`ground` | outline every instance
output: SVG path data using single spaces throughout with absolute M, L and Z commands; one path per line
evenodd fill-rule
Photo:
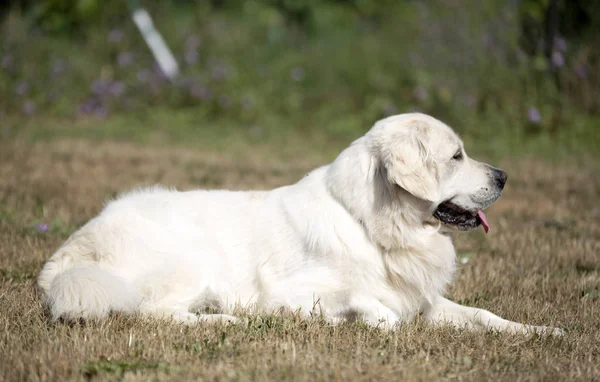
M 251 146 L 232 152 L 189 149 L 183 146 L 165 147 L 152 142 L 146 145 L 60 138 L 49 140 L 10 139 L 0 145 L 0 380 L 83 380 L 87 379 L 160 380 L 255 380 L 276 379 L 313 380 L 420 380 L 443 379 L 474 380 L 595 380 L 600 378 L 600 290 L 600 178 L 593 158 L 557 163 L 532 159 L 504 159 L 494 164 L 508 171 L 509 179 L 504 195 L 488 212 L 491 233 L 475 232 L 458 235 L 456 239 L 460 266 L 448 295 L 454 301 L 486 309 L 514 321 L 565 328 L 566 334 L 560 338 L 525 337 L 494 333 L 473 333 L 447 328 L 434 328 L 418 321 L 391 332 L 366 327 L 359 322 L 333 327 L 316 318 L 305 322 L 293 316 L 247 316 L 247 325 L 185 327 L 167 322 L 115 315 L 102 323 L 51 323 L 35 291 L 35 279 L 43 263 L 72 231 L 100 211 L 105 200 L 131 187 L 159 183 L 185 189 L 196 187 L 246 189 L 274 187 L 296 181 L 309 170 L 334 158 L 330 155 L 309 155 L 301 151 L 284 154 L 265 151 L 254 153 Z

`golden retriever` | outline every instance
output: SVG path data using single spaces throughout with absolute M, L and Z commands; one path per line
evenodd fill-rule
M 392 328 L 421 314 L 428 322 L 477 329 L 492 329 L 517 333 L 548 332 L 559 335 L 561 330 L 511 322 L 482 309 L 461 306 L 442 296 L 454 273 L 456 256 L 450 233 L 490 227 L 482 211 L 498 199 L 507 179 L 503 171 L 468 158 L 460 139 L 447 125 L 427 115 L 414 113 L 398 115 L 378 121 L 367 134 L 355 141 L 330 164 L 315 169 L 295 184 L 268 191 L 215 191 L 199 190 L 179 192 L 158 187 L 137 190 L 111 201 L 101 213 L 72 235 L 45 265 L 37 282 L 54 319 L 102 318 L 112 311 L 167 317 L 189 324 L 212 321 L 235 321 L 234 308 L 239 306 L 269 312 L 283 308 L 308 316 L 316 312 L 333 323 L 359 318 L 368 324 Z

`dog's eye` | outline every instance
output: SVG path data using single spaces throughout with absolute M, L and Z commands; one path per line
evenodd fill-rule
M 463 156 L 462 151 L 460 148 L 454 155 L 452 158 L 453 160 L 457 160 L 458 161 L 462 160 Z

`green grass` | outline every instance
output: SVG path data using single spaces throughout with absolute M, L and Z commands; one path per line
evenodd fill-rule
M 89 361 L 84 363 L 82 367 L 82 373 L 87 378 L 91 378 L 97 376 L 114 377 L 114 376 L 122 378 L 126 372 L 135 372 L 142 371 L 146 372 L 159 371 L 169 372 L 175 368 L 163 362 L 159 362 L 147 361 L 135 358 L 131 360 L 110 360 L 102 357 L 99 361 Z
M 5 282 L 12 283 L 10 282 L 18 283 L 23 282 L 27 280 L 31 280 L 35 278 L 36 272 L 32 270 L 16 269 L 0 269 L 0 281 Z
M 63 138 L 73 138 L 97 141 L 120 141 L 161 146 L 168 145 L 179 145 L 199 150 L 218 151 L 228 150 L 234 156 L 245 150 L 261 151 L 291 157 L 305 151 L 305 147 L 311 147 L 310 154 L 330 158 L 367 131 L 375 121 L 367 121 L 360 113 L 338 116 L 332 114 L 325 117 L 307 117 L 302 115 L 288 118 L 276 115 L 266 115 L 253 125 L 247 125 L 227 118 L 211 119 L 196 111 L 184 110 L 156 109 L 145 113 L 135 113 L 116 115 L 107 119 L 70 120 L 42 117 L 23 121 L 19 119 L 12 121 L 10 133 L 14 138 L 21 138 L 30 142 L 47 141 Z M 471 156 L 482 156 L 487 159 L 498 160 L 506 157 L 527 156 L 558 162 L 583 156 L 596 157 L 600 152 L 600 134 L 597 134 L 600 118 L 575 116 L 559 131 L 529 133 L 517 123 L 512 125 L 508 119 L 478 119 L 467 115 L 462 123 L 451 124 L 462 137 Z

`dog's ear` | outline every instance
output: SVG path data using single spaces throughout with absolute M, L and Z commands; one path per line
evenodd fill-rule
M 418 198 L 432 202 L 437 202 L 441 198 L 436 166 L 425 146 L 419 138 L 420 128 L 418 124 L 414 126 L 402 126 L 398 128 L 390 129 L 383 134 L 377 137 L 378 152 L 381 162 L 386 169 L 388 181 L 397 185 Z

